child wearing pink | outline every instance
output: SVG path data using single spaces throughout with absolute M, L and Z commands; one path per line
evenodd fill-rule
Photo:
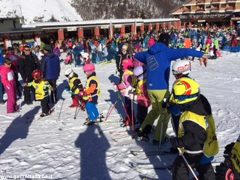
M 147 115 L 148 111 L 148 107 L 150 106 L 150 101 L 147 90 L 146 80 L 144 75 L 145 73 L 143 66 L 138 66 L 134 68 L 133 72 L 136 79 L 135 87 L 135 93 L 137 97 L 137 120 L 139 127 L 140 127 L 144 120 Z
M 119 90 L 124 98 L 124 109 L 125 107 L 127 117 L 125 118 L 123 122 L 123 126 L 130 126 L 135 122 L 133 112 L 132 105 L 133 101 L 131 96 L 134 95 L 131 93 L 133 89 L 131 83 L 132 85 L 132 78 L 133 74 L 132 70 L 133 66 L 133 62 L 132 59 L 124 59 L 122 62 L 122 67 L 124 72 L 123 73 L 122 77 L 122 81 L 121 83 L 117 85 L 117 89 Z
M 14 77 L 14 73 L 12 69 L 11 68 L 11 64 L 12 64 L 11 60 L 7 59 L 4 60 L 4 65 L 1 65 L 0 68 L 0 72 L 1 80 L 8 98 L 7 99 L 7 113 L 12 113 L 16 112 L 17 108 L 16 101 L 16 82 Z

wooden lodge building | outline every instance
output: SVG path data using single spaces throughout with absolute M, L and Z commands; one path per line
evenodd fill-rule
M 134 35 L 139 33 L 143 33 L 148 31 L 164 29 L 169 29 L 173 27 L 180 29 L 181 27 L 181 23 L 178 19 L 174 18 L 144 19 L 117 19 L 95 20 L 84 21 L 66 22 L 46 22 L 30 24 L 26 25 L 22 24 L 16 26 L 16 22 L 20 22 L 15 18 L 9 19 L 5 18 L 0 25 L 0 43 L 4 43 L 5 47 L 9 45 L 9 41 L 15 41 L 25 39 L 48 38 L 52 38 L 60 41 L 60 42 L 67 38 L 73 37 L 78 39 L 86 37 L 99 37 L 102 35 L 109 37 L 112 37 L 114 33 L 118 33 L 122 35 L 129 34 Z
M 171 14 L 175 18 L 179 18 L 184 25 L 193 25 L 193 24 L 198 26 L 218 25 L 219 26 L 224 25 L 229 26 L 237 25 L 237 23 L 240 23 L 240 0 L 189 0 L 180 7 L 173 10 Z

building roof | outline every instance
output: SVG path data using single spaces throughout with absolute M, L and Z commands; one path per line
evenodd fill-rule
M 126 24 L 124 25 L 135 23 L 155 23 L 160 22 L 158 23 L 165 22 L 179 21 L 179 19 L 175 18 L 168 18 L 150 19 L 143 19 L 137 18 L 139 19 L 105 19 L 95 20 L 83 21 L 65 22 L 49 22 L 37 23 L 25 25 L 21 26 L 24 28 L 39 28 L 54 27 L 58 27 L 74 26 L 78 26 L 89 27 L 99 25 L 118 24 Z

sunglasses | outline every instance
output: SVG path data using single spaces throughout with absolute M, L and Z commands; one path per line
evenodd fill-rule
M 23 51 L 30 51 L 30 49 L 26 49 Z

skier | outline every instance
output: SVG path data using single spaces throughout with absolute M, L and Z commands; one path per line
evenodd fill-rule
M 11 68 L 12 61 L 9 59 L 5 58 L 4 60 L 4 64 L 0 66 L 0 78 L 3 85 L 8 98 L 7 99 L 7 113 L 13 113 L 17 111 L 18 109 L 18 107 L 16 103 L 16 82 L 14 77 L 14 73 L 12 69 Z
M 121 79 L 123 74 L 122 63 L 124 59 L 129 59 L 130 57 L 130 55 L 128 51 L 128 47 L 125 43 L 121 48 L 121 50 L 118 55 L 116 59 L 116 64 L 117 70 L 119 73 L 120 81 L 120 83 L 122 79 Z
M 136 82 L 136 86 L 133 88 L 135 88 L 134 93 L 136 94 L 137 98 L 137 116 L 137 120 L 139 124 L 139 128 L 140 127 L 142 123 L 147 115 L 148 111 L 148 107 L 150 106 L 150 100 L 147 91 L 145 74 L 145 71 L 143 66 L 138 66 L 133 69 L 134 76 L 137 78 Z M 135 129 L 137 130 L 140 128 Z
M 72 100 L 72 104 L 68 107 L 81 107 L 82 111 L 85 107 L 85 104 L 84 104 L 82 99 L 79 94 L 83 91 L 83 86 L 80 79 L 79 79 L 77 74 L 71 69 L 67 69 L 65 72 L 65 76 L 68 78 L 69 82 L 69 91 L 70 89 Z M 79 101 L 81 101 L 82 102 L 80 106 Z
M 176 49 L 168 48 L 166 44 L 163 44 L 169 42 L 166 39 L 168 38 L 160 38 L 157 43 L 152 46 L 148 51 L 138 53 L 133 57 L 146 65 L 147 81 L 147 88 L 152 107 L 151 111 L 149 112 L 139 130 L 144 134 L 150 133 L 151 128 L 154 122 L 158 117 L 158 121 L 153 142 L 155 144 L 164 143 L 166 139 L 165 137 L 168 123 L 170 116 L 166 110 L 162 108 L 163 99 L 168 98 L 170 93 L 168 89 L 169 87 L 169 82 L 170 66 L 171 62 L 179 58 L 184 58 L 190 56 L 201 57 L 200 62 L 204 62 L 206 66 L 207 59 L 203 57 L 203 53 L 192 49 Z
M 173 148 L 179 148 L 180 155 L 175 159 L 173 170 L 173 180 L 182 180 L 189 179 L 189 171 L 190 169 L 187 165 L 191 166 L 191 168 L 195 168 L 199 174 L 199 179 L 208 180 L 214 180 L 215 176 L 213 168 L 211 164 L 213 157 L 217 154 L 219 149 L 215 130 L 215 125 L 214 120 L 212 114 L 211 107 L 207 99 L 201 94 L 199 89 L 200 85 L 194 80 L 188 77 L 181 77 L 174 82 L 172 92 L 170 98 L 170 106 L 169 108 L 172 114 L 171 107 L 172 106 L 179 109 L 177 110 L 182 113 L 179 117 L 179 122 L 177 134 L 177 137 L 169 138 Z
M 120 126 L 131 126 L 134 121 L 134 118 L 132 119 L 132 98 L 133 85 L 132 87 L 133 80 L 132 75 L 133 77 L 133 63 L 132 59 L 124 59 L 122 62 L 122 71 L 123 69 L 122 79 L 121 83 L 115 86 L 115 88 L 119 90 L 124 98 L 124 107 L 126 111 L 127 115 L 125 119 L 123 120 L 123 124 Z
M 224 162 L 220 164 L 220 165 L 216 167 L 216 175 L 217 179 L 222 180 L 236 180 L 240 179 L 240 134 L 236 142 L 233 142 L 229 144 L 225 147 L 224 156 Z
M 96 77 L 95 66 L 92 64 L 85 64 L 83 68 L 85 75 L 86 73 L 87 79 L 86 86 L 84 90 L 85 91 L 80 92 L 80 94 L 86 102 L 86 109 L 88 116 L 85 123 L 87 125 L 91 125 L 95 123 L 96 122 L 99 115 L 99 112 L 97 106 L 98 101 L 98 97 L 100 94 L 100 87 L 98 78 Z
M 175 77 L 177 81 L 179 79 L 182 78 L 190 78 L 189 75 L 189 74 L 191 70 L 191 64 L 189 60 L 178 60 L 174 62 L 172 66 L 172 73 Z M 171 112 L 172 124 L 174 130 L 176 135 L 178 132 L 178 124 L 181 113 L 182 112 L 178 111 L 178 108 L 173 105 L 175 104 L 173 104 L 169 107 L 171 107 L 170 112 Z M 166 98 L 165 103 L 163 103 L 163 107 L 165 108 L 169 105 L 166 104 L 169 103 L 169 99 L 167 100 Z
M 40 117 L 44 117 L 50 115 L 52 110 L 50 109 L 49 100 L 50 96 L 49 95 L 49 91 L 53 90 L 52 89 L 52 88 L 48 81 L 43 80 L 43 74 L 41 70 L 34 70 L 32 74 L 33 79 L 34 80 L 26 85 L 29 87 L 33 87 L 35 90 L 35 97 L 36 101 L 40 101 L 41 102 L 42 114 L 41 112 Z

